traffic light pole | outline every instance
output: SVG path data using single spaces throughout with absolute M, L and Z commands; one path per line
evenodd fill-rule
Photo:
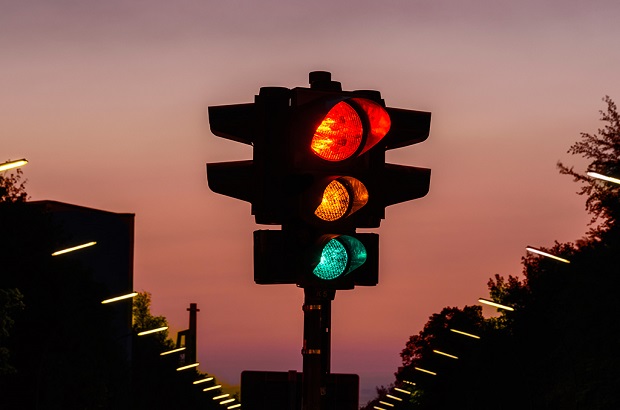
M 302 350 L 303 360 L 302 395 L 302 410 L 321 410 L 326 408 L 328 378 L 330 373 L 331 341 L 331 302 L 335 297 L 336 291 L 314 288 L 304 288 L 304 341 Z

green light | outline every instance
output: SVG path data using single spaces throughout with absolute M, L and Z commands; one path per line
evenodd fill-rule
M 332 280 L 347 274 L 362 265 L 367 260 L 367 253 L 365 248 L 359 240 L 350 236 L 343 235 L 329 240 L 322 250 L 320 261 L 313 271 L 314 275 L 323 280 Z
M 340 276 L 345 272 L 349 258 L 348 257 L 347 251 L 343 245 L 336 239 L 331 239 L 325 246 L 322 251 L 321 258 L 319 263 L 314 270 L 313 273 L 318 277 L 325 280 L 333 280 Z

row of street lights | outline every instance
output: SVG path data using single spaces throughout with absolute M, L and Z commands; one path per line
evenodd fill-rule
M 395 386 L 392 390 L 392 394 L 385 394 L 385 400 L 380 400 L 379 404 L 387 407 L 383 407 L 375 405 L 372 409 L 379 410 L 387 410 L 403 402 L 403 398 L 394 395 L 398 393 L 410 395 L 413 393 L 412 392 Z M 569 260 L 529 246 L 525 247 L 527 251 L 565 263 L 570 263 Z M 479 298 L 477 302 L 508 311 L 514 311 L 513 307 L 497 303 L 484 298 Z M 460 335 L 475 339 L 480 339 L 480 336 L 476 335 L 456 329 L 450 328 L 449 330 L 454 333 Z M 446 357 L 457 360 L 458 356 L 438 350 L 433 349 L 433 353 Z M 435 376 L 438 374 L 434 371 L 414 366 L 414 370 L 423 373 Z M 408 385 L 415 386 L 414 382 L 403 380 L 403 383 Z M 385 401 L 389 399 L 394 402 Z
M 242 406 L 240 403 L 232 404 L 237 399 L 233 398 L 230 398 L 230 394 L 222 394 L 221 389 L 219 394 L 211 398 L 214 400 L 220 400 L 218 404 L 225 406 L 226 410 L 238 409 Z M 51 256 L 57 256 L 84 249 L 97 244 L 94 241 L 53 252 Z M 138 292 L 133 292 L 122 295 L 103 300 L 101 304 L 107 304 L 134 298 L 138 295 Z M 158 333 L 167 330 L 169 326 L 163 326 L 161 327 L 145 330 L 136 334 L 139 336 L 143 336 Z M 177 353 L 184 351 L 187 347 L 181 347 L 160 353 L 161 356 Z M 199 364 L 198 362 L 186 365 L 177 368 L 176 370 L 179 371 L 198 368 Z M 219 384 L 215 384 L 203 389 L 203 392 L 215 391 L 220 389 L 223 386 Z M 199 384 L 209 382 L 214 382 L 214 377 L 208 377 L 194 381 L 193 384 Z

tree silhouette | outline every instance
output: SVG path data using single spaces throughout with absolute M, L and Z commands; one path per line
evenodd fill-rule
M 3 375 L 15 373 L 15 369 L 10 362 L 10 353 L 9 348 L 5 346 L 9 337 L 11 329 L 14 324 L 13 314 L 18 311 L 24 309 L 23 298 L 23 294 L 16 288 L 12 288 L 4 289 L 0 287 L 0 375 Z M 21 182 L 22 172 L 19 168 L 13 173 L 6 173 L 0 174 L 0 212 L 8 208 L 10 204 L 24 202 L 28 196 L 25 189 L 25 181 Z M 6 235 L 9 231 L 2 223 L 2 234 Z M 0 221 L 4 220 L 0 216 Z
M 5 202 L 25 202 L 28 198 L 28 196 L 25 187 L 27 180 L 21 181 L 23 175 L 23 171 L 17 167 L 14 171 L 4 175 L 0 175 L 0 203 Z
M 602 99 L 607 105 L 607 111 L 600 111 L 602 121 L 606 123 L 604 127 L 598 130 L 596 134 L 581 133 L 581 139 L 569 148 L 568 153 L 581 156 L 592 161 L 588 165 L 587 171 L 593 171 L 603 175 L 620 178 L 620 117 L 615 103 L 608 95 Z M 593 215 L 591 224 L 602 218 L 601 228 L 606 229 L 618 223 L 620 204 L 620 185 L 594 179 L 584 173 L 576 172 L 572 166 L 568 167 L 558 161 L 560 173 L 573 176 L 574 180 L 582 184 L 579 195 L 587 195 L 586 206 L 587 211 Z
M 445 308 L 438 314 L 433 314 L 419 335 L 411 336 L 402 353 L 403 365 L 395 375 L 397 379 L 364 408 L 388 408 L 377 403 L 397 388 L 409 390 L 411 394 L 401 394 L 402 402 L 391 401 L 389 409 L 441 409 L 450 408 L 473 409 L 620 409 L 620 357 L 617 353 L 620 309 L 617 296 L 620 285 L 620 224 L 620 185 L 595 179 L 558 163 L 559 173 L 571 175 L 583 185 L 578 193 L 587 196 L 586 209 L 593 217 L 591 223 L 599 222 L 584 238 L 573 243 L 556 243 L 542 250 L 569 260 L 565 263 L 530 253 L 522 259 L 523 278 L 495 275 L 487 284 L 492 301 L 513 307 L 514 311 L 500 310 L 497 317 L 483 319 L 480 307 Z M 620 171 L 620 118 L 612 100 L 606 96 L 607 111 L 600 114 L 607 125 L 595 135 L 582 133 L 582 140 L 571 146 L 569 152 L 592 160 L 587 169 L 616 178 Z M 473 331 L 481 339 L 455 339 L 447 330 L 458 325 Z M 459 357 L 449 362 L 433 352 L 442 348 Z M 419 371 L 415 367 L 436 371 L 436 377 Z

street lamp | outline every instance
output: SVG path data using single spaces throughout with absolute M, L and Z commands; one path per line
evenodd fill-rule
M 599 179 L 618 184 L 620 184 L 620 179 L 611 177 L 605 175 L 590 171 L 590 172 L 585 173 L 589 176 L 594 178 Z
M 437 375 L 437 373 L 429 370 L 417 367 L 414 367 L 415 370 L 429 374 L 435 376 Z
M 56 256 L 78 250 L 92 246 L 93 246 L 98 242 L 92 241 L 87 243 L 86 243 L 72 247 L 60 250 L 55 252 L 50 255 L 55 256 Z
M 100 303 L 105 304 L 106 304 L 122 300 L 132 298 L 138 295 L 138 293 L 137 292 L 133 292 L 131 293 L 112 298 L 104 300 Z
M 186 349 L 185 347 L 180 347 L 182 348 L 179 348 L 167 351 L 160 353 L 160 356 L 171 354 L 175 353 L 180 352 Z
M 168 329 L 168 326 L 164 326 L 164 327 L 157 328 L 140 332 L 139 331 L 138 336 L 141 336 L 155 333 L 164 331 Z
M 458 357 L 454 355 L 449 354 L 438 350 L 433 350 L 434 353 L 438 354 L 454 359 L 458 359 Z M 406 391 L 406 392 L 410 394 L 410 392 Z M 395 390 L 398 390 L 396 387 Z
M 541 255 L 547 257 L 560 261 L 564 263 L 570 263 L 570 261 L 566 259 L 556 256 L 551 254 L 532 247 L 527 245 L 526 249 L 527 251 Z
M 25 165 L 29 162 L 25 158 L 20 160 L 12 161 L 8 161 L 4 163 L 0 164 L 0 172 L 15 168 L 17 168 Z
M 491 301 L 483 298 L 479 298 L 478 301 L 481 303 L 489 305 L 497 308 L 506 310 L 510 311 L 514 311 L 514 308 Z
M 175 370 L 180 371 L 192 368 L 199 366 L 199 363 L 197 362 L 192 364 L 191 364 L 180 367 Z
M 469 333 L 454 329 L 448 329 L 452 332 L 466 336 L 477 339 L 480 339 L 480 336 L 474 335 Z

